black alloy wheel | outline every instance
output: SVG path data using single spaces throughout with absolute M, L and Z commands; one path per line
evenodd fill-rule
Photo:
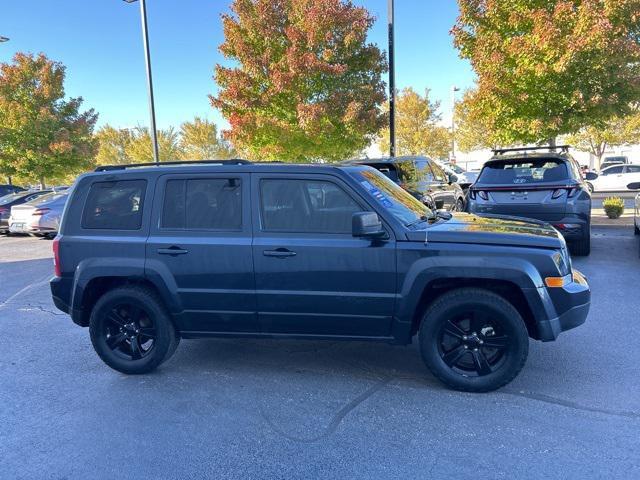
M 150 372 L 172 356 L 178 346 L 180 338 L 164 305 L 156 292 L 147 287 L 133 285 L 116 288 L 105 293 L 96 303 L 91 312 L 89 328 L 92 343 L 96 352 L 107 365 L 116 370 L 128 374 L 140 374 Z
M 510 339 L 504 332 L 500 323 L 484 312 L 474 311 L 466 311 L 447 321 L 442 326 L 439 337 L 439 352 L 444 362 L 452 369 L 464 375 L 484 376 L 490 374 L 499 368 L 509 348 Z
M 437 298 L 425 311 L 418 335 L 421 354 L 426 365 L 433 374 L 446 385 L 457 390 L 472 392 L 486 392 L 500 388 L 514 379 L 525 364 L 528 353 L 529 336 L 526 326 L 518 310 L 505 298 L 491 291 L 479 288 L 465 287 L 448 291 Z
M 149 313 L 139 306 L 128 304 L 120 304 L 113 307 L 107 316 L 106 322 L 104 323 L 106 344 L 115 354 L 129 360 L 137 360 L 149 355 L 154 347 L 157 332 Z

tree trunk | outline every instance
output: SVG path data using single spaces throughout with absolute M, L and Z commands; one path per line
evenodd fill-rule
M 7 176 L 8 182 L 9 185 L 13 185 L 12 182 L 12 178 L 9 174 L 9 176 Z
M 46 186 L 44 177 L 40 177 L 39 182 L 40 180 L 40 186 L 41 190 L 47 189 L 46 188 Z
M 556 139 L 557 138 L 553 137 L 549 139 L 549 144 L 551 152 L 556 150 Z

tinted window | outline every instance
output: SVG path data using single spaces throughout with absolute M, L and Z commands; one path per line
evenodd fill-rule
M 339 187 L 331 182 L 281 179 L 275 180 L 262 180 L 261 185 L 262 230 L 273 231 L 308 233 L 350 234 L 352 230 L 352 214 L 363 210 L 350 196 Z
M 241 194 L 241 179 L 199 178 L 198 179 L 170 180 L 166 184 L 161 224 L 162 228 L 179 229 L 236 230 L 242 229 Z
M 447 176 L 445 172 L 436 164 L 432 161 L 431 166 L 431 167 L 434 173 L 434 175 L 437 181 L 443 182 L 447 181 Z
M 423 181 L 431 182 L 435 179 L 431 168 L 428 162 L 424 160 L 416 160 L 415 163 L 416 175 L 418 180 Z
M 491 185 L 510 184 L 529 184 L 536 183 L 565 181 L 568 177 L 568 170 L 566 164 L 560 160 L 548 159 L 544 159 L 523 160 L 519 159 L 514 161 L 496 161 L 486 164 L 479 176 L 478 183 Z
M 614 167 L 608 168 L 604 171 L 602 173 L 603 176 L 614 174 L 619 174 L 623 173 L 624 166 L 616 166 Z
M 90 189 L 85 206 L 82 219 L 82 228 L 92 229 L 136 230 L 141 227 L 143 200 L 147 182 L 143 180 L 99 182 L 93 184 Z
M 631 166 L 627 166 L 627 173 L 636 173 L 640 172 L 640 165 L 635 165 Z

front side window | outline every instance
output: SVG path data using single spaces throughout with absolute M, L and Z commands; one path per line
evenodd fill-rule
M 96 182 L 92 184 L 85 204 L 82 219 L 82 228 L 90 229 L 136 230 L 141 227 L 143 202 L 147 182 L 143 180 L 129 180 L 125 181 Z
M 195 179 L 180 179 L 170 180 L 166 183 L 161 222 L 161 228 L 174 229 L 238 231 L 242 229 L 242 199 L 241 180 L 236 178 L 199 178 Z
M 342 234 L 352 234 L 352 214 L 363 210 L 342 188 L 331 182 L 293 179 L 264 179 L 260 185 L 262 225 L 263 231 L 307 233 Z
M 602 172 L 604 176 L 615 174 L 622 174 L 623 172 L 624 166 L 614 166 L 616 167 L 611 167 Z
M 640 173 L 640 165 L 628 165 L 627 168 L 626 173 Z
M 447 180 L 447 176 L 445 172 L 434 162 L 431 162 L 431 166 L 434 173 L 434 175 L 437 181 L 441 182 L 445 182 Z

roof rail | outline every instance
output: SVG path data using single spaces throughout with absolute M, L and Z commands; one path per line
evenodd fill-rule
M 528 151 L 547 150 L 552 151 L 558 149 L 563 153 L 567 153 L 571 145 L 561 145 L 557 146 L 547 146 L 529 147 L 511 148 L 507 148 L 493 149 L 493 153 L 496 155 L 500 155 L 511 152 L 517 152 L 521 151 L 525 152 Z
M 196 165 L 200 164 L 215 165 L 240 165 L 251 164 L 252 162 L 242 159 L 226 159 L 224 160 L 213 160 L 173 161 L 154 163 L 156 162 L 113 165 L 107 165 L 99 166 L 93 171 L 98 172 L 121 170 L 130 168 L 143 167 L 179 165 Z

